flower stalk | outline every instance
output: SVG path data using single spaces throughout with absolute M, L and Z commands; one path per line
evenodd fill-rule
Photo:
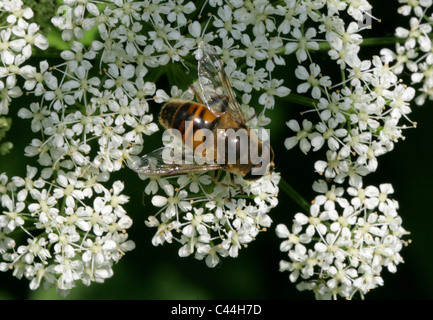
M 306 212 L 310 211 L 310 206 L 311 204 L 306 201 L 293 187 L 289 185 L 285 179 L 281 179 L 278 185 L 280 189 L 296 203 L 297 203 L 302 210 Z

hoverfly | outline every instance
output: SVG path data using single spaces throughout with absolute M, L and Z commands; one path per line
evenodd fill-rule
M 199 45 L 198 74 L 198 88 L 191 86 L 197 98 L 198 102 L 173 99 L 167 102 L 160 111 L 159 120 L 162 126 L 167 129 L 176 129 L 182 132 L 182 139 L 184 144 L 186 132 L 195 133 L 205 129 L 215 133 L 229 129 L 237 130 L 244 129 L 252 146 L 256 148 L 262 157 L 267 157 L 270 161 L 257 163 L 252 161 L 250 157 L 245 161 L 241 161 L 241 140 L 237 136 L 232 142 L 232 147 L 237 151 L 235 161 L 229 163 L 220 161 L 209 163 L 184 163 L 181 158 L 165 162 L 163 154 L 167 147 L 162 147 L 151 152 L 133 163 L 132 169 L 138 173 L 148 176 L 164 176 L 185 173 L 210 171 L 222 169 L 228 172 L 239 175 L 248 180 L 255 180 L 273 170 L 274 166 L 273 159 L 274 155 L 272 148 L 263 142 L 247 127 L 245 118 L 236 99 L 235 95 L 225 71 L 222 63 L 213 47 L 202 41 Z M 214 159 L 228 158 L 225 154 L 221 154 L 220 149 L 215 146 L 216 153 Z M 192 147 L 194 151 L 202 141 L 194 141 Z M 260 169 L 261 175 L 253 174 L 253 169 Z M 225 144 L 231 144 L 225 137 Z M 213 142 L 217 144 L 217 137 Z

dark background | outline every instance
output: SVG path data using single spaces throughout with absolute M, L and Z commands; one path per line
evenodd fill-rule
M 149 203 L 142 205 L 142 197 L 145 184 L 132 172 L 124 170 L 112 177 L 126 181 L 125 193 L 132 197 L 127 209 L 134 222 L 128 233 L 136 245 L 136 249 L 128 253 L 114 268 L 114 276 L 102 284 L 92 284 L 89 288 L 79 284 L 66 299 L 290 299 L 313 299 L 312 292 L 299 292 L 288 279 L 288 273 L 279 273 L 278 268 L 279 260 L 286 258 L 279 250 L 280 239 L 276 237 L 274 227 L 261 234 L 248 248 L 241 250 L 238 259 L 226 258 L 220 266 L 210 270 L 203 261 L 178 257 L 176 244 L 155 247 L 150 243 L 155 231 L 144 226 L 144 219 L 155 211 Z M 432 266 L 433 262 L 432 247 L 433 212 L 432 208 L 433 190 L 433 124 L 433 103 L 429 101 L 423 106 L 414 106 L 410 118 L 418 123 L 418 128 L 403 131 L 406 139 L 396 144 L 394 151 L 379 158 L 379 169 L 364 179 L 365 185 L 387 183 L 393 184 L 395 191 L 394 198 L 400 202 L 399 214 L 403 219 L 403 227 L 412 233 L 407 237 L 413 242 L 400 252 L 406 262 L 399 265 L 396 275 L 383 270 L 384 285 L 367 294 L 365 299 L 431 299 L 433 294 L 429 291 L 433 284 Z M 287 121 L 298 116 L 301 109 L 280 100 L 272 111 L 266 113 L 273 118 L 271 129 L 272 146 L 276 151 L 276 164 L 283 177 L 308 201 L 315 196 L 310 186 L 319 176 L 313 172 L 313 165 L 316 160 L 323 158 L 323 154 L 315 153 L 305 156 L 297 149 L 286 151 L 283 144 L 285 138 L 292 134 L 285 125 Z M 23 149 L 29 142 L 28 122 L 14 117 L 13 128 L 7 137 L 14 142 L 15 148 L 11 154 L 0 159 L 1 172 L 5 171 L 10 175 L 25 175 L 25 165 L 30 160 L 23 157 Z M 397 1 L 371 1 L 374 8 L 373 14 L 381 19 L 382 23 L 374 22 L 372 30 L 363 33 L 363 37 L 392 37 L 398 22 L 402 26 L 408 25 L 396 13 Z M 8 273 L 0 273 L 0 299 L 58 299 L 54 289 L 29 291 L 27 280 L 18 280 Z M 270 213 L 275 226 L 279 223 L 291 224 L 294 214 L 301 210 L 298 206 L 281 191 L 278 206 Z M 366 58 L 379 53 L 375 46 L 361 49 Z M 145 146 L 150 150 L 157 146 L 159 139 L 152 139 L 153 145 Z M 10 114 L 16 113 L 19 107 L 15 107 Z M 296 89 L 289 83 L 291 90 Z

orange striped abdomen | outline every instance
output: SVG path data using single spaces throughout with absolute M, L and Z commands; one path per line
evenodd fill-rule
M 189 101 L 173 100 L 163 106 L 160 116 L 160 121 L 163 126 L 167 128 L 171 128 L 179 130 L 182 134 L 183 142 L 185 142 L 185 137 L 191 134 L 195 134 L 199 129 L 207 129 L 211 131 L 215 129 L 219 119 L 217 116 L 204 105 Z M 203 142 L 204 139 L 200 141 L 194 141 L 193 146 L 194 149 Z

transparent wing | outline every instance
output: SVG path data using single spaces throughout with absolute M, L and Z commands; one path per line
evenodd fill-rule
M 213 47 L 205 42 L 201 42 L 199 45 L 198 78 L 199 86 L 199 94 L 201 99 L 206 106 L 217 115 L 228 112 L 233 119 L 241 124 L 245 124 L 245 120 L 229 80 L 224 69 L 223 63 Z
M 178 174 L 196 172 L 202 172 L 222 169 L 222 166 L 217 164 L 199 164 L 191 160 L 192 163 L 185 163 L 185 158 L 184 153 L 173 154 L 173 148 L 165 146 L 155 150 L 137 160 L 131 165 L 131 169 L 140 174 L 148 176 L 161 176 Z

